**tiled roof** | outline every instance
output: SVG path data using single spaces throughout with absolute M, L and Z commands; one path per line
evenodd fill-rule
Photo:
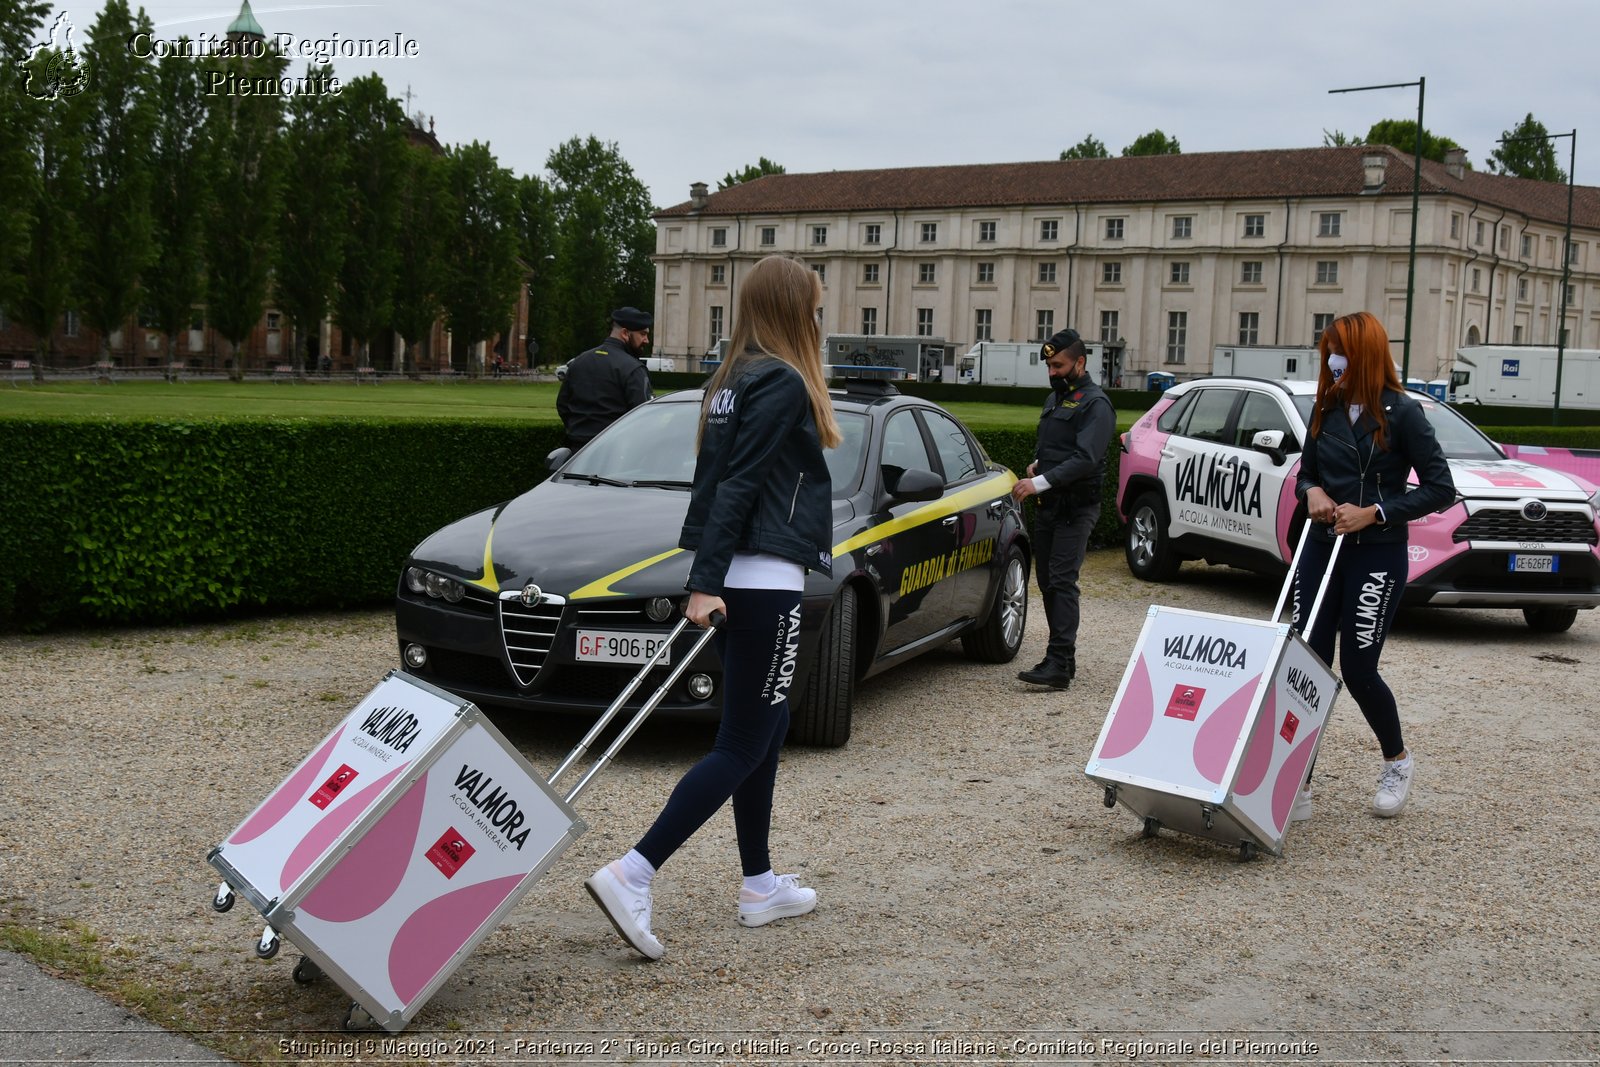
M 1411 195 L 1412 158 L 1390 147 L 1348 147 L 1242 151 L 1101 159 L 941 166 L 771 175 L 709 194 L 707 205 L 696 213 L 688 200 L 660 211 L 656 217 L 946 209 L 1124 203 L 1184 200 L 1204 201 L 1293 197 L 1348 197 L 1362 194 L 1364 180 L 1363 156 L 1378 150 L 1390 155 L 1382 196 Z M 1551 222 L 1565 223 L 1567 186 L 1470 171 L 1461 179 L 1452 178 L 1443 165 L 1423 160 L 1421 192 L 1456 194 Z M 1575 189 L 1574 227 L 1600 228 L 1600 187 L 1580 186 Z

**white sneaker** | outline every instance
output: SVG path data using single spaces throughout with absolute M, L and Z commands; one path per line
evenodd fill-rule
M 636 890 L 619 876 L 613 863 L 599 870 L 585 882 L 585 888 L 601 908 L 616 930 L 629 945 L 650 960 L 659 960 L 664 953 L 664 947 L 651 931 L 651 896 L 649 890 Z
M 799 885 L 798 874 L 776 875 L 777 886 L 772 892 L 763 896 L 747 889 L 741 889 L 739 904 L 739 922 L 746 927 L 758 927 L 779 919 L 803 915 L 813 911 L 816 905 L 816 891 Z
M 1380 817 L 1392 817 L 1401 813 L 1408 804 L 1410 787 L 1414 769 L 1413 759 L 1408 755 L 1406 760 L 1386 763 L 1379 780 L 1372 807 L 1373 813 Z
M 1302 822 L 1310 820 L 1313 814 L 1312 793 L 1309 786 L 1297 793 L 1289 818 L 1289 822 Z

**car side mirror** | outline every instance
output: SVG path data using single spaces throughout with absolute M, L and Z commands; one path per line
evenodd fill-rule
M 912 468 L 902 471 L 892 484 L 887 486 L 890 496 L 897 502 L 928 501 L 937 500 L 942 496 L 944 489 L 943 479 L 932 471 Z
M 1271 457 L 1275 466 L 1281 466 L 1287 459 L 1283 446 L 1284 438 L 1284 432 L 1280 430 L 1263 430 L 1256 433 L 1253 437 L 1251 443 L 1252 449 L 1263 452 Z
M 563 446 L 549 453 L 546 459 L 547 469 L 552 473 L 556 471 L 568 461 L 573 454 L 573 449 Z

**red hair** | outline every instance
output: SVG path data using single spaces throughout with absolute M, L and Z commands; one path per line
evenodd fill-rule
M 1386 449 L 1387 418 L 1382 403 L 1384 390 L 1405 391 L 1396 371 L 1386 331 L 1377 318 L 1368 312 L 1362 311 L 1338 318 L 1322 333 L 1318 346 L 1322 357 L 1318 379 L 1317 402 L 1313 412 L 1310 433 L 1319 434 L 1325 408 L 1330 407 L 1337 389 L 1347 404 L 1358 404 L 1376 420 L 1378 426 L 1375 438 L 1379 446 Z M 1329 354 L 1336 351 L 1346 356 L 1348 365 L 1337 387 L 1327 361 Z

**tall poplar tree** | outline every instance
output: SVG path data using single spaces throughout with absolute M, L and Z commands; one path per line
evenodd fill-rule
M 488 146 L 474 141 L 470 146 L 453 148 L 448 152 L 448 171 L 455 222 L 449 241 L 450 252 L 444 301 L 448 322 L 456 341 L 468 345 L 489 339 L 506 325 L 519 290 L 521 271 L 518 261 L 516 181 L 510 172 L 499 166 Z
M 398 101 L 390 97 L 381 78 L 373 73 L 348 83 L 339 97 L 351 162 L 347 225 L 344 229 L 345 244 L 334 314 L 342 330 L 358 345 L 357 366 L 370 366 L 370 343 L 381 331 L 392 328 L 397 259 L 400 192 L 406 162 L 405 117 Z
M 21 272 L 33 222 L 32 210 L 36 200 L 36 138 L 39 108 L 49 102 L 31 100 L 26 93 L 24 80 L 14 75 L 24 67 L 42 31 L 49 4 L 27 0 L 0 0 L 0 67 L 14 76 L 0 77 L 0 203 L 7 206 L 0 214 L 0 310 L 14 307 L 21 287 Z
M 153 239 L 160 253 L 144 272 L 145 301 L 155 325 L 165 336 L 168 365 L 177 363 L 177 337 L 192 323 L 195 305 L 204 301 L 205 275 L 204 233 L 211 189 L 209 182 L 213 167 L 208 151 L 205 95 L 199 69 L 192 59 L 170 53 L 157 61 L 157 115 L 153 143 L 153 177 L 151 199 Z
M 289 321 L 291 341 L 289 349 L 291 361 L 309 371 L 315 369 L 311 347 L 329 310 L 347 250 L 351 177 L 349 138 L 339 97 L 331 94 L 301 93 L 290 99 L 284 135 L 285 183 L 282 214 L 278 226 L 278 250 L 273 299 Z M 305 83 L 312 86 L 333 77 L 333 66 L 307 67 Z
M 411 146 L 406 149 L 398 193 L 398 227 L 393 318 L 394 329 L 405 343 L 402 370 L 415 372 L 424 341 L 432 338 L 433 325 L 443 313 L 441 298 L 447 259 L 446 254 L 454 215 L 448 181 L 448 161 L 428 147 Z

